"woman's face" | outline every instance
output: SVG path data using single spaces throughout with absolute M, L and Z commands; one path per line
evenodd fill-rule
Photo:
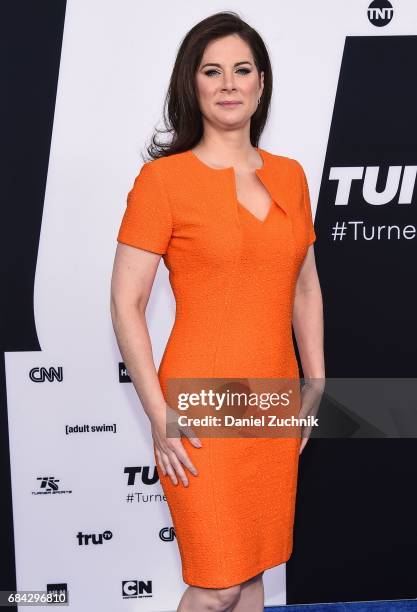
M 251 50 L 247 43 L 237 35 L 233 34 L 211 41 L 206 48 L 196 74 L 196 89 L 201 112 L 206 120 L 215 125 L 226 127 L 241 127 L 249 120 L 258 107 L 258 100 L 263 90 L 263 72 L 258 73 Z M 227 101 L 232 101 L 237 103 L 229 106 L 221 104 Z

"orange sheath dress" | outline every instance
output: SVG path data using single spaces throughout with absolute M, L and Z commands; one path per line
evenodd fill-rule
M 262 222 L 237 200 L 234 167 L 214 169 L 204 163 L 190 150 L 147 162 L 142 167 L 127 198 L 127 204 L 117 238 L 119 242 L 161 254 L 169 273 L 169 279 L 176 302 L 175 320 L 157 373 L 165 398 L 167 378 L 219 377 L 254 378 L 300 377 L 292 337 L 292 314 L 296 279 L 308 247 L 315 239 L 308 187 L 304 170 L 298 161 L 257 148 L 264 165 L 255 172 L 271 195 L 271 208 Z M 170 511 L 181 557 L 183 581 L 190 585 L 209 588 L 224 588 L 244 582 L 262 571 L 287 561 L 291 556 L 300 438 L 223 438 L 201 437 L 202 448 L 196 448 L 183 436 L 183 445 L 200 474 L 196 477 L 187 471 L 189 486 L 175 485 L 157 469 Z

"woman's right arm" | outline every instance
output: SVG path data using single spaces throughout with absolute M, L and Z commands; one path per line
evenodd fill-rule
M 186 487 L 188 480 L 182 465 L 188 468 L 192 474 L 197 475 L 197 470 L 190 460 L 179 436 L 170 438 L 166 438 L 166 417 L 167 405 L 159 381 L 153 358 L 152 347 L 146 321 L 145 312 L 160 259 L 160 254 L 118 242 L 116 251 L 111 281 L 111 294 L 110 307 L 113 327 L 121 354 L 144 410 L 151 423 L 152 431 L 158 463 L 163 473 L 168 474 L 174 484 L 178 484 L 178 476 Z M 201 446 L 199 439 L 190 437 L 190 442 L 197 447 Z

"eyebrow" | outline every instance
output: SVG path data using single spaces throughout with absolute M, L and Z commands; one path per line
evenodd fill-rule
M 215 66 L 221 68 L 221 64 L 212 62 L 202 65 L 200 69 L 202 69 L 208 66 Z M 251 62 L 246 60 L 247 61 L 240 61 L 235 63 L 234 66 L 237 66 L 243 64 L 248 64 L 252 66 L 252 64 Z

